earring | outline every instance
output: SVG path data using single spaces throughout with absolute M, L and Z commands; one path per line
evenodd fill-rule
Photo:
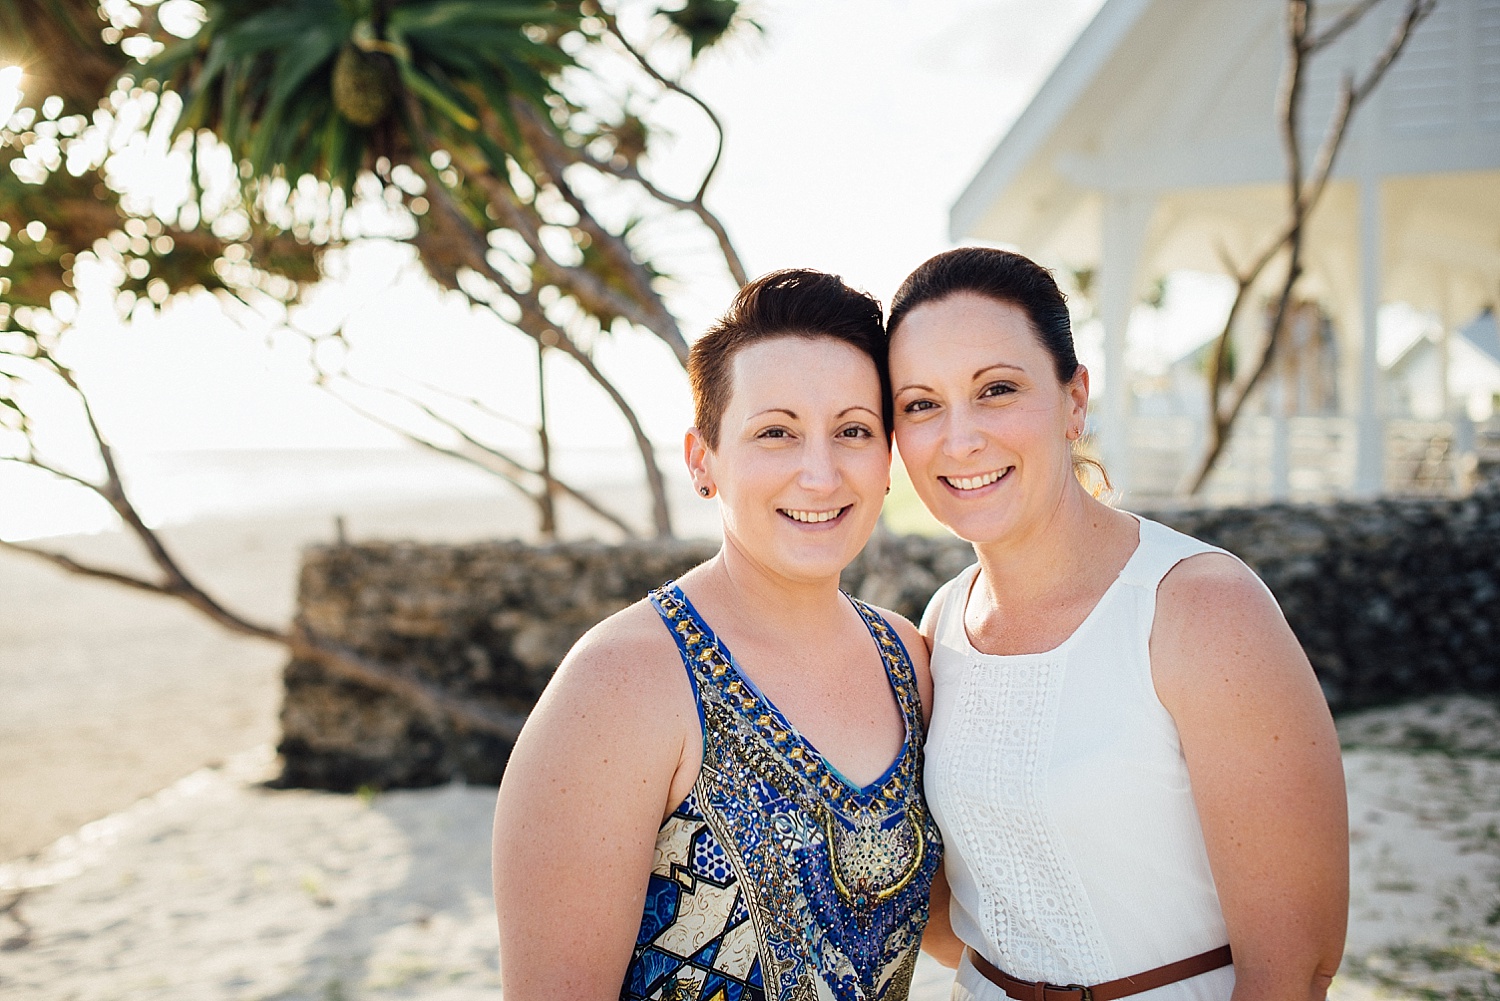
M 698 491 L 700 495 L 706 498 L 710 496 L 710 488 L 707 486 L 701 486 Z

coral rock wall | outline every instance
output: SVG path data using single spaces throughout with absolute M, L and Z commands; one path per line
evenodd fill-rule
M 1492 490 L 1459 500 L 1348 503 L 1311 507 L 1276 506 L 1162 513 L 1159 520 L 1238 554 L 1270 585 L 1307 652 L 1335 712 L 1450 691 L 1500 696 L 1500 493 Z M 513 711 L 525 711 L 536 699 L 565 652 L 589 627 L 713 554 L 712 543 L 676 541 L 534 547 L 508 541 L 461 546 L 400 543 L 320 547 L 308 551 L 302 571 L 299 614 L 305 629 L 382 661 L 408 666 L 449 691 Z M 335 789 L 424 785 L 457 779 L 495 784 L 503 770 L 509 748 L 498 739 L 440 728 L 395 698 L 327 677 L 316 665 L 294 660 L 286 669 L 282 751 L 287 784 Z M 967 545 L 952 539 L 878 535 L 843 576 L 846 590 L 917 620 L 933 591 L 974 559 Z

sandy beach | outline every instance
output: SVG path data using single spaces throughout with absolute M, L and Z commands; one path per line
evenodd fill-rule
M 198 769 L 252 747 L 276 742 L 283 652 L 277 645 L 232 635 L 181 603 L 73 575 L 21 554 L 0 549 L 0 736 L 0 862 L 32 853 L 90 821 L 114 812 Z M 333 541 L 337 511 L 348 539 L 411 539 L 452 542 L 533 537 L 534 511 L 515 495 L 497 489 L 495 496 L 381 506 L 358 501 L 337 509 L 193 523 L 165 528 L 161 534 L 180 562 L 232 608 L 255 620 L 283 626 L 293 613 L 300 555 L 306 545 Z M 118 532 L 43 540 L 36 543 L 92 563 L 154 576 L 133 540 Z M 672 499 L 681 534 L 714 534 L 714 510 L 681 485 Z M 597 518 L 567 504 L 559 510 L 565 534 L 607 536 Z M 627 503 L 641 488 L 631 485 L 613 491 Z
M 496 996 L 495 936 L 488 885 L 488 838 L 495 790 L 454 786 L 360 797 L 264 787 L 273 775 L 281 650 L 229 636 L 168 601 L 73 577 L 15 554 L 0 552 L 0 687 L 0 980 L 0 997 L 51 999 L 240 999 L 476 998 Z M 1351 810 L 1354 880 L 1349 947 L 1334 997 L 1491 998 L 1500 990 L 1500 712 L 1489 702 L 1448 699 L 1341 719 Z M 187 525 L 166 532 L 183 559 L 239 608 L 269 621 L 283 622 L 292 609 L 298 553 L 304 544 L 333 538 L 331 514 L 314 514 Z M 345 529 L 351 538 L 475 539 L 526 533 L 530 514 L 512 501 L 471 500 L 348 512 Z M 126 539 L 109 534 L 57 542 L 79 556 L 135 567 Z M 924 959 L 912 997 L 925 1001 L 947 997 L 948 972 Z M 677 509 L 703 520 L 686 497 Z

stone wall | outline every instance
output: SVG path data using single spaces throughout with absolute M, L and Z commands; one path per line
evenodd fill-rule
M 1500 492 L 1490 491 L 1461 500 L 1348 503 L 1314 507 L 1280 506 L 1162 513 L 1159 520 L 1240 555 L 1268 582 L 1301 640 L 1336 711 L 1453 691 L 1500 696 Z M 407 664 L 450 691 L 522 712 L 532 704 L 567 649 L 588 627 L 713 554 L 710 542 L 640 542 L 617 546 L 586 543 L 540 547 L 500 542 L 462 546 L 399 543 L 317 547 L 305 555 L 298 613 L 306 629 L 385 662 Z M 509 748 L 494 738 L 442 731 L 393 697 L 327 678 L 317 666 L 295 660 L 288 666 L 282 718 L 286 784 L 336 789 L 421 785 L 461 778 L 478 783 L 498 782 Z M 951 538 L 877 536 L 845 574 L 845 589 L 916 620 L 933 591 L 974 559 L 968 546 Z

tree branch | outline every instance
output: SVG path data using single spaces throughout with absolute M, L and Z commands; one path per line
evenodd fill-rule
M 1342 14 L 1330 25 L 1307 42 L 1306 49 L 1309 55 L 1315 54 L 1333 43 L 1367 14 L 1367 13 L 1382 0 L 1361 0 Z
M 657 201 L 677 210 L 692 212 L 714 234 L 724 260 L 736 283 L 741 286 L 748 282 L 749 277 L 722 221 L 706 207 L 701 196 L 693 199 L 680 198 L 664 191 L 642 174 L 637 165 L 628 161 L 618 164 L 595 157 L 585 148 L 569 146 L 549 132 L 547 140 L 553 153 L 574 163 L 580 163 L 598 171 L 638 185 Z
M 692 201 L 701 203 L 722 158 L 725 139 L 725 131 L 719 118 L 708 104 L 679 82 L 665 76 L 625 37 L 614 14 L 602 11 L 600 15 L 610 33 L 625 50 L 650 77 L 669 90 L 686 98 L 702 110 L 715 129 L 717 136 L 716 152 L 706 172 Z
M 347 646 L 312 636 L 300 623 L 283 640 L 294 658 L 315 663 L 337 678 L 397 697 L 436 723 L 451 723 L 458 729 L 487 733 L 511 743 L 517 738 L 526 719 L 525 714 L 509 712 L 452 694 L 433 684 L 422 680 L 412 666 L 395 667 L 366 658 Z
M 1409 0 L 1406 12 L 1378 57 L 1359 83 L 1345 77 L 1332 119 L 1316 156 L 1310 178 L 1303 179 L 1300 149 L 1300 85 L 1306 62 L 1319 45 L 1306 37 L 1313 11 L 1313 0 L 1291 0 L 1289 6 L 1289 62 L 1282 100 L 1281 130 L 1288 157 L 1289 222 L 1246 271 L 1235 274 L 1238 290 L 1224 326 L 1217 338 L 1209 381 L 1209 441 L 1203 455 L 1187 479 L 1190 496 L 1201 490 L 1228 442 L 1233 427 L 1250 395 L 1268 373 L 1282 338 L 1300 273 L 1305 225 L 1323 195 L 1355 111 L 1368 98 L 1403 49 L 1418 24 L 1432 11 L 1438 0 Z M 1232 330 L 1249 292 L 1266 267 L 1283 249 L 1290 252 L 1288 267 L 1258 363 L 1231 387 L 1224 373 Z M 1355 23 L 1346 16 L 1334 25 L 1341 34 Z M 1374 5 L 1366 2 L 1350 11 L 1368 12 Z M 1231 392 L 1226 406 L 1225 390 Z
M 163 584 L 146 580 L 126 573 L 79 562 L 66 555 L 16 542 L 0 539 L 0 546 L 44 561 L 72 573 L 95 578 L 160 596 L 177 597 L 178 593 Z
M 675 319 L 651 284 L 651 275 L 635 258 L 633 251 L 623 237 L 609 231 L 598 222 L 564 177 L 567 161 L 573 158 L 559 156 L 556 147 L 562 145 L 546 122 L 542 121 L 532 108 L 517 101 L 513 106 L 526 138 L 551 183 L 579 217 L 578 225 L 609 259 L 614 272 L 628 283 L 636 301 L 643 304 L 650 322 L 644 324 L 669 345 L 681 364 L 686 365 L 688 346 Z
M 322 382 L 324 388 L 352 410 L 423 448 L 464 462 L 500 478 L 523 494 L 535 504 L 540 504 L 537 495 L 516 477 L 526 475 L 545 479 L 540 472 L 522 463 L 489 444 L 478 439 L 467 430 L 418 399 L 389 387 L 376 386 L 346 375 L 337 376 L 364 390 L 382 393 L 416 408 L 429 418 L 453 431 L 466 444 L 479 454 L 441 445 L 384 418 L 344 397 Z M 635 538 L 638 534 L 630 525 L 582 491 L 553 476 L 551 480 L 559 490 L 617 528 L 628 538 Z M 470 298 L 471 303 L 480 304 L 478 300 Z
M 653 501 L 653 521 L 657 537 L 671 537 L 672 531 L 664 481 L 656 461 L 654 448 L 628 401 L 597 367 L 590 356 L 565 331 L 559 330 L 548 320 L 534 289 L 522 292 L 488 261 L 488 242 L 479 231 L 468 223 L 447 186 L 432 172 L 430 158 L 417 158 L 416 162 L 428 187 L 433 210 L 439 212 L 451 239 L 442 241 L 441 251 L 445 253 L 457 252 L 462 264 L 491 283 L 519 307 L 521 315 L 516 327 L 541 344 L 557 347 L 578 363 L 609 396 L 627 422 L 641 455 Z M 440 270 L 429 265 L 429 272 L 450 288 L 468 295 L 457 280 L 456 261 L 444 261 Z M 419 244 L 419 253 L 438 252 L 437 244 Z

